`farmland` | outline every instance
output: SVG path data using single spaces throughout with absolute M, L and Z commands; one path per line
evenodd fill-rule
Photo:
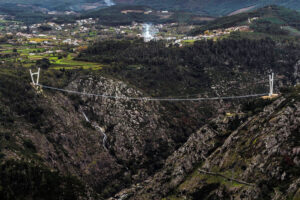
M 55 70 L 69 70 L 80 69 L 99 70 L 114 64 L 112 63 L 107 64 L 81 61 L 75 59 L 88 47 L 97 41 L 114 40 L 130 40 L 143 39 L 145 35 L 145 23 L 140 23 L 134 22 L 129 25 L 102 25 L 100 18 L 93 18 L 79 19 L 72 22 L 56 23 L 52 21 L 45 21 L 42 23 L 33 24 L 29 25 L 6 16 L 0 16 L 0 64 L 16 65 L 23 67 L 37 67 L 36 63 L 40 60 L 45 59 L 49 61 L 49 68 Z M 206 25 L 195 25 L 180 23 L 163 23 L 165 24 L 146 23 L 150 30 L 151 40 L 162 40 L 168 45 L 189 46 L 200 40 L 211 40 L 215 41 L 230 38 L 239 38 L 262 39 L 268 37 L 277 40 L 299 40 L 300 30 L 295 24 L 286 22 L 295 20 L 299 15 L 296 13 L 274 7 L 271 11 L 265 12 L 264 8 L 254 12 L 245 13 L 218 19 Z M 126 15 L 123 10 L 119 8 L 119 14 Z M 164 14 L 156 10 L 156 13 L 163 15 Z M 262 15 L 258 13 L 268 13 Z

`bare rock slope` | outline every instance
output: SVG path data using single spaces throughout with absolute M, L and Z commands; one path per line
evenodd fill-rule
M 300 164 L 299 160 L 300 108 L 299 88 L 288 95 L 281 96 L 270 105 L 266 107 L 262 112 L 249 118 L 234 131 L 229 131 L 218 118 L 215 121 L 218 126 L 213 126 L 206 125 L 190 136 L 187 142 L 167 159 L 163 168 L 152 177 L 148 179 L 144 182 L 122 191 L 111 199 L 215 199 L 288 199 L 286 198 L 295 199 L 299 198 L 299 174 Z

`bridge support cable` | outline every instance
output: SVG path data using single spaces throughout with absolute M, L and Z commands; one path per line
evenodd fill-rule
M 159 98 L 139 97 L 112 96 L 108 95 L 100 94 L 89 93 L 76 91 L 63 89 L 39 84 L 42 88 L 47 89 L 63 92 L 71 94 L 74 94 L 86 96 L 90 96 L 106 98 L 111 99 L 132 100 L 141 101 L 196 101 L 215 100 L 223 100 L 238 99 L 256 97 L 261 97 L 267 95 L 268 95 L 268 93 L 258 94 L 254 94 L 238 96 L 215 97 L 201 98 L 188 98 L 184 99 L 178 98 Z
M 168 97 L 170 98 L 162 97 L 137 97 L 115 96 L 102 94 L 98 94 L 82 92 L 53 87 L 40 84 L 39 83 L 39 79 L 40 69 L 39 67 L 38 72 L 34 73 L 30 70 L 30 73 L 32 81 L 33 86 L 40 87 L 44 89 L 46 89 L 63 92 L 66 93 L 80 95 L 84 96 L 99 97 L 109 99 L 123 100 L 148 101 L 162 101 L 177 102 L 182 101 L 180 102 L 189 101 L 196 101 L 217 100 L 226 100 L 239 99 L 250 98 L 267 96 L 273 96 L 274 88 L 274 73 L 272 73 L 269 77 L 269 81 L 270 89 L 269 93 L 255 94 L 244 95 L 238 96 L 230 96 L 216 97 L 194 98 L 188 98 Z M 34 76 L 37 75 L 37 79 L 35 81 Z

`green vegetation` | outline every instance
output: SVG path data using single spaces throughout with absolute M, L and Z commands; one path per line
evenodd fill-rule
M 193 172 L 186 176 L 185 180 L 172 190 L 164 200 L 181 199 L 187 199 L 191 200 L 198 199 L 219 199 L 220 196 L 216 195 L 217 191 L 222 191 L 222 196 L 226 199 L 235 198 L 239 198 L 241 193 L 231 192 L 232 191 L 242 191 L 251 190 L 254 188 L 262 188 L 259 199 L 271 199 L 273 194 L 287 195 L 291 199 L 297 199 L 299 195 L 299 191 L 296 187 L 296 193 L 286 193 L 292 182 L 296 180 L 299 175 L 299 167 L 292 160 L 292 156 L 288 154 L 275 156 L 264 161 L 266 166 L 275 168 L 280 167 L 289 177 L 282 181 L 275 176 L 270 177 L 264 173 L 254 168 L 250 173 L 246 170 L 253 161 L 257 155 L 261 155 L 261 148 L 265 143 L 266 135 L 272 135 L 281 129 L 273 129 L 268 132 L 268 125 L 270 128 L 273 118 L 279 120 L 285 110 L 293 110 L 300 100 L 300 86 L 283 88 L 281 93 L 285 98 L 279 105 L 273 104 L 268 108 L 275 108 L 273 112 L 269 113 L 267 111 L 260 115 L 254 115 L 243 128 L 237 129 L 237 134 L 239 138 L 234 143 L 232 140 L 229 148 L 226 143 L 222 149 L 217 150 L 201 165 L 196 167 Z M 271 104 L 273 100 L 272 101 L 259 99 L 261 100 L 255 100 L 246 106 L 248 110 L 255 114 L 264 107 Z M 298 128 L 294 128 L 293 134 L 289 136 L 289 140 L 284 143 L 288 148 L 293 147 L 297 147 L 299 139 Z M 207 174 L 203 172 L 208 170 L 214 174 Z M 232 181 L 224 177 L 233 178 L 237 181 Z M 201 168 L 203 165 L 210 168 L 206 169 Z M 244 184 L 238 181 L 241 181 L 252 184 Z M 198 169 L 202 169 L 201 173 Z M 260 162 L 255 164 L 260 165 Z
M 143 168 L 142 178 L 153 174 L 163 167 L 163 160 L 170 156 L 169 145 L 180 147 L 190 135 L 213 116 L 215 111 L 225 104 L 223 112 L 233 105 L 242 105 L 239 109 L 241 114 L 229 113 L 223 121 L 224 127 L 216 140 L 216 147 L 222 145 L 227 136 L 236 130 L 248 117 L 263 111 L 264 107 L 270 104 L 274 101 L 259 99 L 244 103 L 232 101 L 216 101 L 216 106 L 206 102 L 185 104 L 180 102 L 166 103 L 157 104 L 158 119 L 163 121 L 162 125 L 173 131 L 170 137 L 175 144 L 159 141 L 160 146 L 155 148 L 147 142 L 141 152 L 149 159 L 141 166 L 136 162 L 123 163 L 121 159 L 117 161 L 119 166 L 124 166 L 115 177 L 110 177 L 105 180 L 89 178 L 100 168 L 105 167 L 112 169 L 108 165 L 111 161 L 108 154 L 103 163 L 100 159 L 83 160 L 84 155 L 94 153 L 91 149 L 74 150 L 80 156 L 72 157 L 73 139 L 64 138 L 64 131 L 68 128 L 62 119 L 72 120 L 77 118 L 68 117 L 72 114 L 76 115 L 80 105 L 88 103 L 79 96 L 70 95 L 68 100 L 58 92 L 54 94 L 52 90 L 41 92 L 42 88 L 31 87 L 28 68 L 42 68 L 42 84 L 64 89 L 73 80 L 88 74 L 99 75 L 121 80 L 151 96 L 187 98 L 230 96 L 257 93 L 265 93 L 267 82 L 259 83 L 271 70 L 283 77 L 280 84 L 287 82 L 291 84 L 295 84 L 294 71 L 295 64 L 300 58 L 300 46 L 291 37 L 300 35 L 298 20 L 299 14 L 279 7 L 267 7 L 255 12 L 251 12 L 216 20 L 215 24 L 210 23 L 193 32 L 248 24 L 248 18 L 259 17 L 251 22 L 251 28 L 255 32 L 236 32 L 209 40 L 198 41 L 194 39 L 185 40 L 183 46 L 165 41 L 153 41 L 146 43 L 141 40 L 101 40 L 108 35 L 118 38 L 117 28 L 95 25 L 91 21 L 83 28 L 76 25 L 66 25 L 54 40 L 48 36 L 26 35 L 22 38 L 4 35 L 0 37 L 1 64 L 0 71 L 0 195 L 8 199 L 87 199 L 86 189 L 79 179 L 67 173 L 61 174 L 48 166 L 54 166 L 58 169 L 70 169 L 81 177 L 81 164 L 87 166 L 81 180 L 86 181 L 104 197 L 108 197 L 134 182 L 131 178 Z M 111 25 L 129 24 L 133 21 L 142 22 L 150 20 L 154 22 L 166 22 L 195 23 L 193 19 L 195 15 L 189 13 L 177 12 L 167 19 L 162 19 L 155 15 L 140 13 L 121 14 L 123 8 L 145 10 L 150 9 L 143 6 L 128 7 L 116 6 L 106 9 L 89 12 L 85 17 L 100 17 L 101 23 Z M 189 189 L 191 199 L 200 199 L 218 187 L 238 189 L 248 186 L 229 181 L 225 178 L 201 174 L 196 169 L 167 199 L 180 199 L 176 195 Z M 223 168 L 213 168 L 212 171 L 231 177 L 233 168 L 236 179 L 246 167 L 250 154 L 247 147 L 260 145 L 260 136 L 252 136 L 240 143 L 237 137 L 235 152 L 228 150 L 228 157 L 222 162 Z M 30 10 L 14 14 L 17 19 L 29 24 L 51 19 L 39 11 L 32 14 Z M 185 36 L 184 31 L 177 33 L 178 28 L 185 29 L 186 25 L 175 27 L 162 27 L 162 36 Z M 285 95 L 287 99 L 277 109 L 284 109 L 286 105 L 292 105 L 291 99 L 299 100 L 299 90 L 287 89 L 290 95 Z M 42 136 L 43 142 L 49 142 L 51 149 L 46 151 L 40 150 L 42 144 L 36 141 L 36 135 Z M 90 123 L 85 122 L 79 118 L 79 130 L 94 131 Z M 299 176 L 298 168 L 285 167 L 283 171 Z M 38 31 L 47 32 L 56 29 L 44 24 Z M 136 36 L 139 30 L 125 27 L 124 31 Z M 218 131 L 218 125 L 213 121 L 207 125 Z M 299 136 L 295 134 L 292 144 L 299 145 Z M 21 9 L 9 7 L 5 12 L 12 13 Z M 290 157 L 280 158 L 283 164 L 291 162 Z M 79 32 L 69 35 L 72 30 L 87 29 L 87 31 Z M 109 124 L 107 131 L 112 132 L 116 124 Z M 285 182 L 277 191 L 285 191 L 287 186 Z M 241 136 L 248 131 L 246 127 L 238 132 Z M 62 17 L 55 20 L 65 23 L 73 17 L 64 20 Z M 125 109 L 132 109 L 132 103 L 125 103 Z M 76 142 L 82 138 L 70 132 Z M 101 33 L 97 28 L 105 30 L 98 40 L 94 39 Z M 90 111 L 91 119 L 100 117 Z M 57 106 L 53 102 L 58 100 L 65 101 Z M 58 129 L 57 138 L 53 137 L 54 129 Z M 56 166 L 53 161 L 53 157 L 61 162 Z M 114 149 L 109 152 L 115 156 L 118 152 Z M 63 109 L 65 116 L 57 119 Z M 67 141 L 72 148 L 59 142 Z M 100 119 L 100 123 L 106 124 L 107 119 Z M 1 20 L 0 25 L 8 22 L 11 20 Z M 95 141 L 94 136 L 85 140 Z M 86 45 L 91 41 L 96 41 L 88 47 Z M 148 122 L 140 122 L 141 128 Z M 73 43 L 76 38 L 80 47 Z M 69 163 L 67 159 L 77 160 Z M 62 42 L 68 38 L 71 42 Z M 37 43 L 32 46 L 29 41 Z M 274 40 L 278 36 L 282 40 Z M 24 19 L 20 17 L 25 12 Z M 114 138 L 109 143 L 115 143 Z
M 249 0 L 245 1 L 237 0 L 209 0 L 211 1 L 203 0 L 163 0 L 165 1 L 158 0 L 154 0 L 150 1 L 146 0 L 123 0 L 122 2 L 128 3 L 136 5 L 145 5 L 150 6 L 157 9 L 164 10 L 162 9 L 173 10 L 182 10 L 199 13 L 208 15 L 219 16 L 224 16 L 229 14 L 237 10 L 249 7 L 251 6 L 256 7 L 260 7 L 268 5 L 273 4 L 279 5 L 294 9 L 300 10 L 300 6 L 298 1 L 294 0 L 287 1 L 285 0 Z
M 43 59 L 37 60 L 36 64 L 38 68 L 39 67 L 43 69 L 48 69 L 49 68 L 51 64 L 49 60 L 50 59 L 44 58 Z
M 81 69 L 79 68 L 86 69 L 99 70 L 103 68 L 104 65 L 99 64 L 94 62 L 89 62 L 74 60 L 72 56 L 70 55 L 65 58 L 59 59 L 56 57 L 50 57 L 51 64 L 54 66 L 50 68 L 53 69 Z
M 25 67 L 37 66 L 46 69 L 48 68 L 57 70 L 64 69 L 69 69 L 67 70 L 75 69 L 85 69 L 98 70 L 103 69 L 104 65 L 97 63 L 93 62 L 89 62 L 74 60 L 75 54 L 64 51 L 61 53 L 47 53 L 46 48 L 35 45 L 28 45 L 24 46 L 16 45 L 0 44 L 0 58 L 7 62 L 8 61 L 12 63 L 19 62 Z
M 51 171 L 47 168 L 39 166 L 26 162 L 10 160 L 0 164 L 0 196 L 5 199 L 9 200 L 16 199 L 25 199 L 29 198 L 50 200 L 55 199 L 59 199 L 72 200 L 79 199 L 82 197 L 86 198 L 86 191 L 85 187 L 79 180 L 74 177 L 70 176 L 63 176 L 56 172 Z
M 42 0 L 44 1 L 36 0 L 13 0 L 9 1 L 9 3 L 5 0 L 0 0 L 0 4 L 5 5 L 10 4 L 8 5 L 22 4 L 28 7 L 30 10 L 31 6 L 38 6 L 44 8 L 46 8 L 52 10 L 59 10 L 61 11 L 70 10 L 70 7 L 73 6 L 78 8 L 79 11 L 80 9 L 80 5 L 83 3 L 94 3 L 98 1 L 98 0 L 55 0 Z
M 147 14 L 144 13 L 152 8 L 144 6 L 137 6 L 119 5 L 115 6 L 103 9 L 95 10 L 82 14 L 81 18 L 99 18 L 101 24 L 112 26 L 119 25 L 129 25 L 133 22 L 141 23 L 145 22 L 160 23 L 171 23 L 175 22 L 193 24 L 200 24 L 204 23 L 204 22 L 195 18 L 199 15 L 185 12 L 176 12 L 172 14 L 168 17 L 160 16 L 160 14 L 155 11 Z M 133 10 L 137 12 L 121 13 L 127 10 Z
M 300 28 L 299 20 L 300 16 L 300 13 L 286 8 L 275 6 L 269 6 L 253 11 L 239 14 L 220 18 L 204 26 L 195 29 L 191 31 L 191 35 L 196 35 L 202 33 L 207 30 L 210 30 L 222 28 L 226 28 L 243 25 L 248 25 L 248 19 L 252 19 L 250 27 L 256 32 L 267 33 L 270 35 L 285 35 L 290 33 L 286 30 L 281 28 L 284 26 L 288 26 L 296 29 Z
M 17 116 L 23 116 L 26 121 L 35 125 L 37 128 L 43 126 L 45 122 L 42 117 L 45 112 L 43 108 L 39 106 L 36 99 L 37 95 L 30 84 L 30 78 L 28 74 L 28 70 L 21 67 L 17 68 L 11 67 L 6 67 L 2 66 L 0 72 L 0 95 L 1 99 L 0 106 L 1 119 L 0 123 L 5 127 L 12 127 L 14 120 Z M 65 71 L 47 70 L 49 71 L 42 70 L 42 74 L 43 78 L 45 84 L 57 86 L 62 87 L 66 85 L 68 81 L 76 72 L 69 71 Z M 25 144 L 29 144 L 27 141 Z
M 7 14 L 5 15 L 10 15 L 15 17 L 14 20 L 20 21 L 26 23 L 26 24 L 39 23 L 44 21 L 51 18 L 52 17 L 47 15 L 42 12 L 33 12 L 33 11 L 29 6 L 27 9 L 21 6 L 16 6 L 15 4 L 9 3 L 2 4 L 4 3 L 0 4 L 0 13 Z
M 270 39 L 257 40 L 241 39 L 224 39 L 216 42 L 210 40 L 206 41 L 197 41 L 192 45 L 184 47 L 170 46 L 168 48 L 164 42 L 155 42 L 145 43 L 141 41 L 107 41 L 95 43 L 85 51 L 81 53 L 77 59 L 92 62 L 96 62 L 113 65 L 110 67 L 103 67 L 104 73 L 117 77 L 142 89 L 152 96 L 184 95 L 201 93 L 207 90 L 208 87 L 219 78 L 223 80 L 228 72 L 228 77 L 232 77 L 234 66 L 240 66 L 241 70 L 245 70 L 249 72 L 253 71 L 262 73 L 268 70 L 270 65 L 275 72 L 286 74 L 293 72 L 293 66 L 299 59 L 299 49 L 297 44 L 286 44 L 279 47 L 275 42 Z M 280 58 L 286 60 L 286 63 L 279 63 Z M 213 73 L 209 73 L 212 69 Z
M 128 25 L 132 23 L 133 21 L 140 22 L 150 21 L 153 22 L 160 20 L 158 19 L 160 18 L 151 14 L 149 15 L 144 14 L 143 12 L 150 8 L 142 6 L 114 6 L 107 8 L 89 12 L 83 15 L 82 18 L 98 18 L 100 19 L 100 23 L 106 25 L 113 25 L 111 26 L 118 25 Z M 123 10 L 138 10 L 142 12 L 140 13 L 136 13 L 134 13 L 136 12 L 124 14 L 120 12 Z
M 267 100 L 262 99 L 258 99 L 256 100 L 247 102 L 242 105 L 242 110 L 243 112 L 251 114 L 251 115 L 256 114 L 260 112 L 262 112 L 264 107 L 271 104 L 274 100 L 265 99 Z
M 1 66 L 0 71 L 0 155 L 0 196 L 4 199 L 46 199 L 81 199 L 87 198 L 87 191 L 85 186 L 77 178 L 70 175 L 63 175 L 43 165 L 44 160 L 39 157 L 38 151 L 32 140 L 28 138 L 20 138 L 20 122 L 32 127 L 42 133 L 46 134 L 50 131 L 52 125 L 45 121 L 45 117 L 47 110 L 39 103 L 38 99 L 39 95 L 34 90 L 30 84 L 30 80 L 27 69 L 10 66 L 10 67 Z M 72 72 L 50 71 L 43 71 L 46 84 L 55 84 L 61 88 L 72 75 Z M 14 152 L 12 156 L 1 152 Z M 19 120 L 18 125 L 15 122 Z

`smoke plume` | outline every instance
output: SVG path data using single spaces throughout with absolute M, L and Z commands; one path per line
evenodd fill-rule
M 105 2 L 107 6 L 112 6 L 116 4 L 111 0 L 104 0 L 104 2 Z
M 143 23 L 143 31 L 142 35 L 144 39 L 145 42 L 148 42 L 154 39 L 155 36 L 158 31 L 153 25 L 149 23 L 145 23 L 144 25 Z

